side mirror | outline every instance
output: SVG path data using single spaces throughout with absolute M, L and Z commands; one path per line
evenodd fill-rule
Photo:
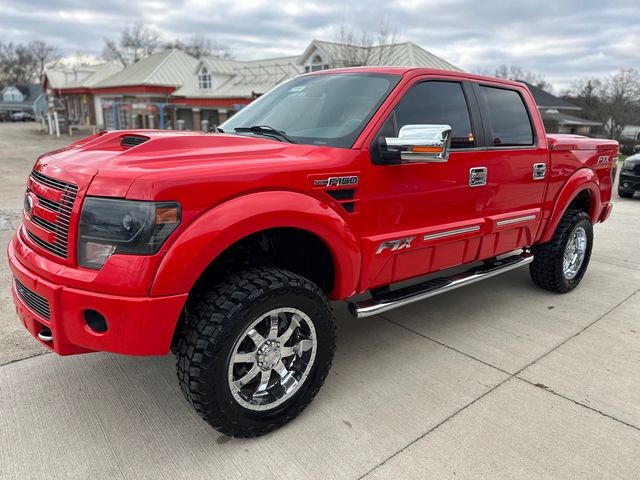
M 382 156 L 390 159 L 399 155 L 401 162 L 447 162 L 451 143 L 451 136 L 452 128 L 448 125 L 413 124 L 401 127 L 398 138 L 388 137 L 381 141 Z

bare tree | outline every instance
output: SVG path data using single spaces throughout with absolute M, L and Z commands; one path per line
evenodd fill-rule
M 603 101 L 603 112 L 607 120 L 604 126 L 605 132 L 609 138 L 618 140 L 621 136 L 622 132 L 626 126 L 639 119 L 638 114 L 640 111 L 640 73 L 634 69 L 624 69 L 608 78 L 603 84 L 601 94 Z
M 544 76 L 523 68 L 517 65 L 507 65 L 503 64 L 496 69 L 494 73 L 495 77 L 507 79 L 511 80 L 524 81 L 546 91 L 552 91 L 553 89 L 552 85 L 545 80 Z
M 134 63 L 158 50 L 162 46 L 160 35 L 154 30 L 141 23 L 137 23 L 131 27 L 126 28 L 121 32 L 119 40 L 104 38 L 105 44 L 102 57 L 106 60 L 112 60 L 119 61 L 124 67 Z
M 601 93 L 603 88 L 603 82 L 597 78 L 584 78 L 573 82 L 569 90 L 563 93 L 562 97 L 582 109 L 580 115 L 590 120 L 601 121 L 603 117 L 604 103 Z
M 100 63 L 98 59 L 94 56 L 84 52 L 76 51 L 70 59 L 67 60 L 66 64 L 69 66 L 80 66 L 78 67 Z
M 373 49 L 375 65 L 383 65 L 388 64 L 392 54 L 393 45 L 399 43 L 400 37 L 395 28 L 390 23 L 388 19 L 386 19 L 381 23 L 376 36 L 376 44 L 374 50 Z
M 43 82 L 45 70 L 48 67 L 52 67 L 56 65 L 60 59 L 61 56 L 59 50 L 55 47 L 47 44 L 43 41 L 38 40 L 30 43 L 29 48 L 36 66 L 36 74 L 38 82 Z
M 393 45 L 397 43 L 399 38 L 395 29 L 391 27 L 390 22 L 386 20 L 381 23 L 377 32 L 373 36 L 367 30 L 358 30 L 349 25 L 342 23 L 339 27 L 335 36 L 336 48 L 335 46 L 336 56 L 334 60 L 336 66 L 341 67 L 348 67 L 370 65 L 383 65 L 388 63 L 390 59 Z
M 603 122 L 604 134 L 609 138 L 619 140 L 626 125 L 640 124 L 640 71 L 632 69 L 624 69 L 616 74 L 601 79 L 597 78 L 584 78 L 573 83 L 569 91 L 565 92 L 565 98 L 583 109 L 582 115 L 590 119 Z
M 0 81 L 7 84 L 25 84 L 40 80 L 45 67 L 50 60 L 53 60 L 53 55 L 54 49 L 43 42 L 33 42 L 29 44 L 15 44 L 11 42 L 4 44 L 0 43 Z
M 230 48 L 203 35 L 195 35 L 186 42 L 184 42 L 178 39 L 165 43 L 163 48 L 174 48 L 179 49 L 190 55 L 199 58 L 207 56 L 211 56 L 226 59 L 233 59 L 233 54 Z

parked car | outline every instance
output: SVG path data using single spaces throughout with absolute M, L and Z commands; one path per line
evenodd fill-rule
M 620 172 L 618 186 L 618 193 L 620 197 L 627 198 L 632 198 L 635 192 L 640 192 L 640 153 L 627 157 L 620 168 Z
M 12 122 L 17 122 L 21 121 L 22 122 L 31 121 L 35 120 L 35 117 L 31 114 L 27 112 L 21 111 L 19 112 L 15 112 L 10 115 L 10 118 Z
M 19 317 L 33 337 L 61 356 L 101 350 L 130 355 L 176 355 L 178 379 L 186 398 L 208 423 L 225 434 L 240 437 L 260 436 L 290 421 L 310 403 L 327 377 L 335 349 L 334 314 L 329 300 L 346 300 L 354 317 L 365 318 L 527 265 L 535 285 L 559 294 L 574 290 L 586 273 L 593 243 L 593 224 L 606 220 L 611 211 L 612 169 L 619 143 L 572 135 L 547 135 L 534 99 L 524 84 L 463 73 L 415 68 L 378 67 L 315 72 L 285 82 L 229 119 L 216 134 L 138 130 L 102 132 L 38 159 L 27 182 L 23 223 L 9 244 L 8 259 L 14 276 L 13 295 Z M 401 287 L 397 284 L 429 274 L 431 279 Z M 354 297 L 369 292 L 368 301 Z

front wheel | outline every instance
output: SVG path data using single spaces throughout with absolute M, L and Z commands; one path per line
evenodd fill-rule
M 290 421 L 310 403 L 324 382 L 332 362 L 335 345 L 335 331 L 333 311 L 326 297 L 320 289 L 305 278 L 284 270 L 273 268 L 260 268 L 245 271 L 231 276 L 222 283 L 196 300 L 177 339 L 176 350 L 178 378 L 184 394 L 204 420 L 224 434 L 237 437 L 252 437 L 262 435 Z
M 593 229 L 590 218 L 585 212 L 571 209 L 566 212 L 561 220 L 551 241 L 540 245 L 535 245 L 532 249 L 534 259 L 530 266 L 530 272 L 533 282 L 540 287 L 553 292 L 564 293 L 571 291 L 579 284 L 585 273 L 590 260 L 593 243 Z

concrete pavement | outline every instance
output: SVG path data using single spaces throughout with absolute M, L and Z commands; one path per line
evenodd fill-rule
M 622 200 L 614 194 L 616 205 L 610 221 L 595 228 L 596 243 L 590 268 L 580 287 L 568 295 L 556 295 L 535 288 L 525 268 L 369 319 L 353 321 L 341 304 L 338 308 L 338 345 L 334 369 L 313 404 L 294 423 L 254 441 L 231 439 L 212 430 L 193 412 L 178 389 L 172 358 L 138 358 L 99 354 L 63 358 L 45 353 L 22 329 L 8 300 L 10 276 L 4 261 L 0 262 L 0 433 L 0 478 L 18 478 L 168 478 L 341 478 L 463 478 L 636 479 L 640 477 L 640 267 L 640 199 Z M 48 139 L 0 123 L 0 144 L 5 162 L 8 139 L 29 137 L 28 152 L 12 150 L 11 159 L 1 167 L 0 241 L 4 250 L 15 220 L 2 223 L 2 218 L 14 218 L 21 205 L 23 183 L 33 160 L 31 150 L 55 148 Z M 21 180 L 3 177 L 20 170 Z

